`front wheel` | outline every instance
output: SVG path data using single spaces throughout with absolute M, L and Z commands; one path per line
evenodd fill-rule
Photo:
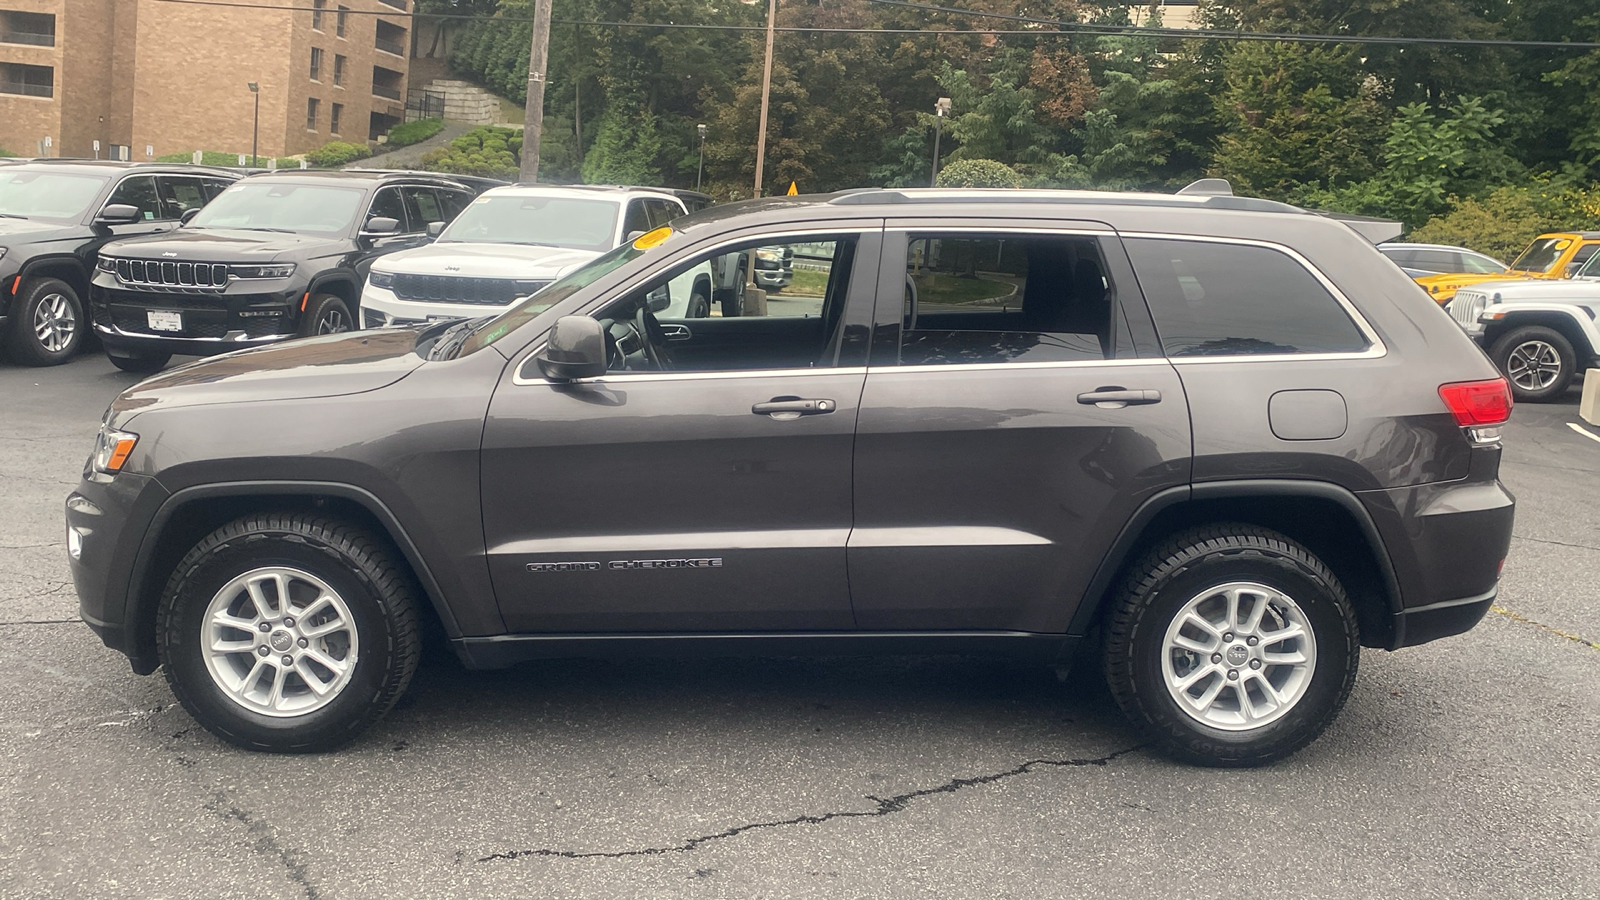
M 86 328 L 81 299 L 71 285 L 56 278 L 35 278 L 25 282 L 14 299 L 6 345 L 14 362 L 29 366 L 51 366 L 65 363 L 76 353 L 82 343 Z
M 1288 537 L 1254 526 L 1235 524 L 1193 529 L 1170 538 L 1138 563 L 1114 604 L 1106 628 L 1105 671 L 1112 693 L 1131 722 L 1172 756 L 1195 764 L 1224 767 L 1261 766 L 1288 756 L 1314 741 L 1334 719 L 1353 686 L 1360 656 L 1356 616 L 1337 577 L 1314 555 Z
M 1557 398 L 1566 392 L 1577 371 L 1577 356 L 1569 340 L 1558 331 L 1545 326 L 1531 325 L 1513 329 L 1495 341 L 1490 350 L 1490 357 L 1509 381 L 1516 401 L 1541 402 Z
M 193 718 L 218 737 L 243 748 L 276 752 L 315 752 L 347 742 L 391 708 L 407 687 L 420 657 L 416 600 L 402 564 L 384 542 L 363 530 L 333 519 L 298 513 L 248 515 L 220 527 L 189 551 L 170 577 L 158 607 L 157 648 L 171 689 Z
M 346 302 L 337 296 L 328 294 L 318 294 L 311 297 L 303 314 L 300 329 L 301 336 L 312 336 L 342 333 L 354 330 L 355 326 L 353 317 Z

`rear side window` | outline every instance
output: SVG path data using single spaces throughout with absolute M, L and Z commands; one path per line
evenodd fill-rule
M 1168 357 L 1355 352 L 1366 350 L 1369 343 L 1340 303 L 1303 265 L 1285 253 L 1265 247 L 1201 241 L 1129 238 L 1126 245 Z

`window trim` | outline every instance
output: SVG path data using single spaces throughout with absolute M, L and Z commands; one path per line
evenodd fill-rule
M 1121 239 L 1132 238 L 1212 243 L 1254 247 L 1281 252 L 1300 265 L 1333 296 L 1369 343 L 1367 350 L 1320 353 L 1271 353 L 1205 356 L 1169 356 L 1162 347 L 1165 359 L 1175 365 L 1206 364 L 1227 364 L 1245 362 L 1321 361 L 1384 358 L 1388 348 L 1366 318 L 1334 283 L 1304 256 L 1292 248 L 1279 243 L 1257 239 L 1150 232 L 1116 232 Z
M 761 377 L 793 377 L 801 375 L 866 374 L 870 366 L 736 370 L 705 372 L 639 372 L 620 375 L 606 375 L 555 383 L 540 375 L 533 378 L 525 377 L 523 373 L 546 346 L 549 326 L 514 363 L 512 370 L 512 384 L 520 386 L 537 386 L 592 385 L 652 381 L 698 380 Z M 838 228 L 798 227 L 769 232 L 750 233 L 722 238 L 708 244 L 694 248 L 651 270 L 641 283 L 670 270 L 687 259 L 713 254 L 720 249 L 754 241 L 782 240 L 786 238 L 823 235 L 863 237 L 875 233 L 883 233 L 882 219 L 868 222 L 852 221 Z M 607 294 L 591 301 L 578 310 L 567 314 L 590 316 L 618 296 L 611 292 L 621 285 L 609 289 Z M 844 302 L 849 303 L 848 285 Z M 870 275 L 875 280 L 878 273 Z

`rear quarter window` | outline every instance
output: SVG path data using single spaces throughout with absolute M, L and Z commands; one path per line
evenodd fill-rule
M 1278 250 L 1259 246 L 1176 239 L 1128 238 L 1126 244 L 1167 356 L 1182 357 L 1362 352 L 1371 346 L 1339 301 L 1301 262 Z

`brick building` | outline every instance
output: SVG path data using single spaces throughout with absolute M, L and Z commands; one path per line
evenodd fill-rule
M 259 154 L 264 157 L 299 154 L 334 139 L 364 142 L 403 120 L 410 43 L 409 0 L 251 0 L 284 9 L 233 9 L 165 0 L 0 0 L 0 147 L 18 155 L 95 157 L 94 141 L 100 141 L 99 157 L 135 159 L 200 149 L 250 153 L 255 99 L 247 84 L 260 86 Z

